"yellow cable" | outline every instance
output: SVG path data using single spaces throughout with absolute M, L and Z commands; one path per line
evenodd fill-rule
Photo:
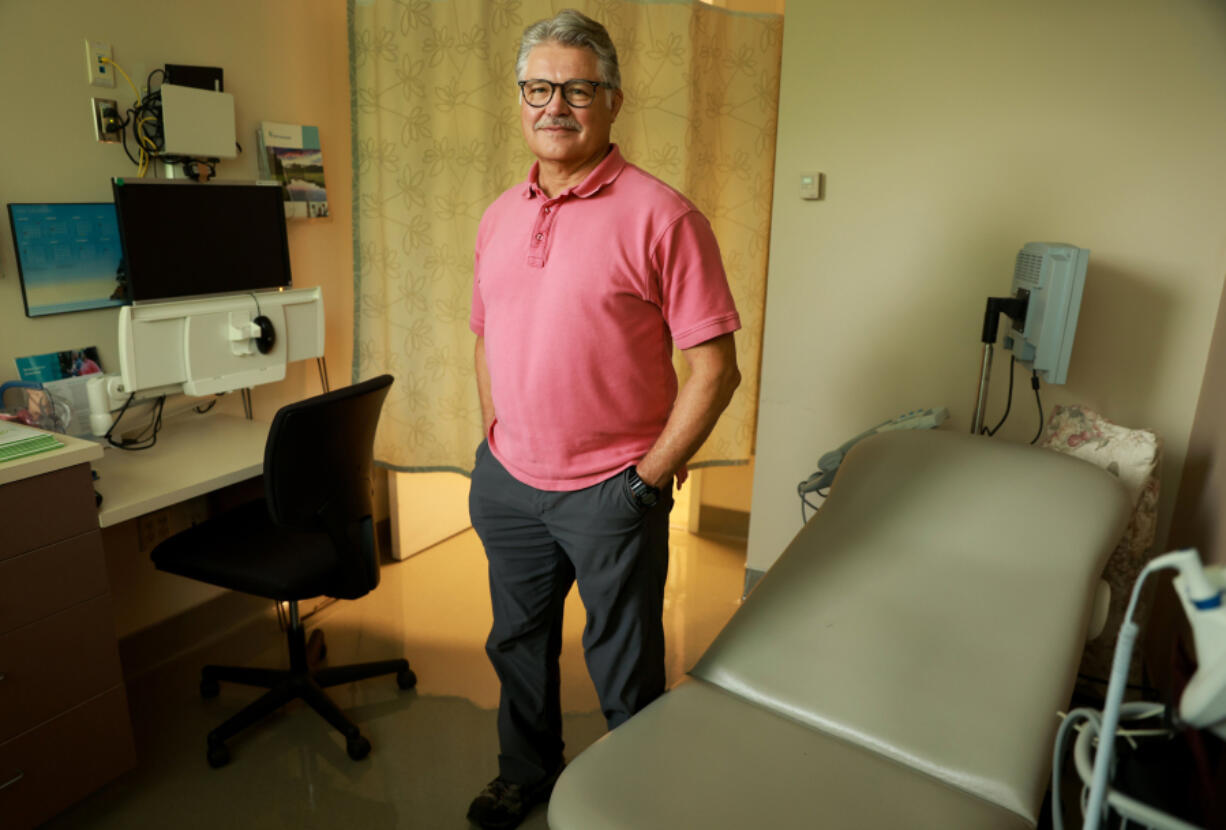
M 138 177 L 143 178 L 150 168 L 156 152 L 156 143 L 147 137 L 141 130 L 144 124 L 150 122 L 155 122 L 157 119 L 150 118 L 146 118 L 139 121 L 134 129 L 134 133 L 137 137 L 140 148 L 140 152 L 141 164 L 138 170 Z M 148 146 L 148 151 L 146 148 L 146 143 Z
M 148 147 L 151 149 L 156 150 L 156 143 L 138 130 L 135 131 L 138 141 L 142 143 L 148 142 Z M 145 123 L 156 122 L 157 119 L 150 117 L 142 119 L 136 124 L 138 128 L 142 127 Z
M 146 149 L 146 142 L 150 149 L 156 150 L 156 144 L 139 130 L 140 126 L 147 122 L 156 119 L 146 118 L 134 125 L 133 132 L 137 140 L 139 152 L 138 177 L 144 177 L 149 168 L 149 164 L 153 157 Z M 140 106 L 141 98 L 139 90 L 130 77 L 122 67 L 111 59 L 103 57 L 100 61 L 111 65 L 121 74 L 131 87 L 135 96 L 134 109 Z
M 122 67 L 109 58 L 104 58 L 100 59 L 104 63 L 111 64 L 124 78 L 132 88 L 135 95 L 135 101 L 138 106 L 141 100 L 141 96 L 138 89 L 131 79 L 129 75 L 124 71 Z

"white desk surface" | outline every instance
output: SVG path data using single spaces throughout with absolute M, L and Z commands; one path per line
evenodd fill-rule
M 262 474 L 264 450 L 269 424 L 230 415 L 186 413 L 165 421 L 154 448 L 137 451 L 126 451 L 106 446 L 103 456 L 92 464 L 99 477 L 94 486 L 104 499 L 99 510 L 99 525 L 106 527 Z
M 0 485 L 2 485 L 66 468 L 77 464 L 103 458 L 103 453 L 99 444 L 89 440 L 59 434 L 55 437 L 66 445 L 64 447 L 0 463 Z

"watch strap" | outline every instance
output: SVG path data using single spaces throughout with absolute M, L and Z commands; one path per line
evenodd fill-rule
M 628 482 L 632 493 L 637 503 L 645 507 L 654 506 L 659 500 L 662 494 L 660 488 L 654 487 L 646 483 L 638 473 L 637 468 L 632 466 L 629 470 Z

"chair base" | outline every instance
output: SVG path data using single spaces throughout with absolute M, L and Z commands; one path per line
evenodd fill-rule
M 202 697 L 209 698 L 218 695 L 220 681 L 265 688 L 270 690 L 207 734 L 207 760 L 213 768 L 224 766 L 230 759 L 226 741 L 293 700 L 302 699 L 346 738 L 347 752 L 353 760 L 361 760 L 369 754 L 370 743 L 323 690 L 328 687 L 393 673 L 401 690 L 409 689 L 416 685 L 416 677 L 405 659 L 380 661 L 311 670 L 307 664 L 303 631 L 300 624 L 287 632 L 290 644 L 291 668 L 287 670 L 260 668 L 206 665 L 202 668 L 200 690 Z

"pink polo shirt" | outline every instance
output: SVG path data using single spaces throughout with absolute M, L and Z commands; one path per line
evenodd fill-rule
M 708 220 L 683 195 L 624 160 L 614 144 L 605 159 L 578 185 L 550 199 L 537 187 L 538 165 L 534 165 L 527 180 L 503 193 L 486 211 L 478 229 L 470 329 L 484 340 L 496 419 L 488 436 L 491 451 L 516 479 L 542 490 L 567 491 L 588 487 L 638 462 L 662 432 L 679 388 L 671 360 L 673 344 L 684 350 L 741 327 Z

